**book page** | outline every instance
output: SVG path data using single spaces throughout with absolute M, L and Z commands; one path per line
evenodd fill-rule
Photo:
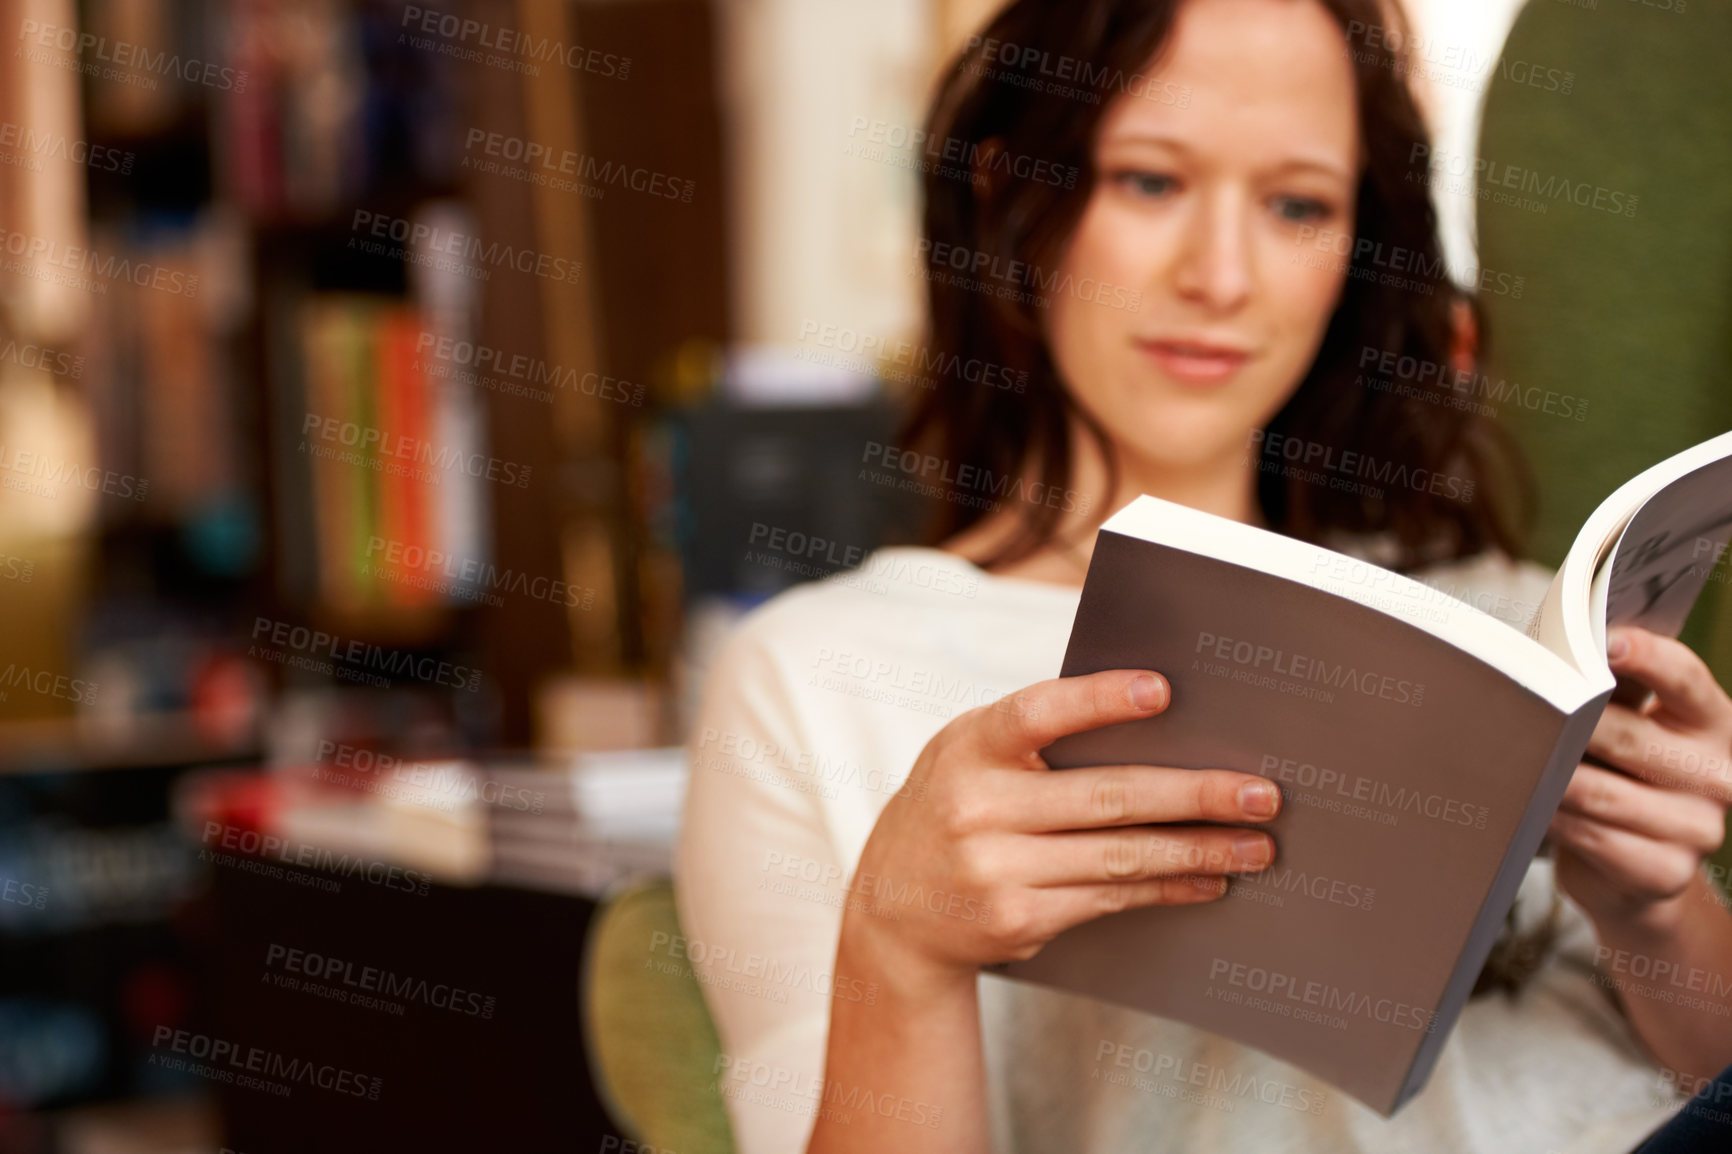
M 1610 625 L 1631 624 L 1676 637 L 1732 532 L 1732 432 L 1710 439 L 1662 461 L 1630 479 L 1604 500 L 1584 524 L 1526 633 L 1587 673 L 1604 668 L 1605 636 Z M 1617 699 L 1628 700 L 1627 690 Z
M 1596 622 L 1603 642 L 1604 630 L 1617 625 L 1631 625 L 1669 636 L 1677 636 L 1732 535 L 1732 458 L 1724 458 L 1669 484 L 1643 505 L 1626 527 L 1613 554 L 1607 579 L 1607 600 L 1604 621 Z
M 1613 552 L 1596 573 L 1589 610 L 1594 635 L 1603 653 L 1609 628 L 1627 624 L 1676 638 L 1732 536 L 1732 458 L 1724 458 L 1671 483 L 1642 506 L 1630 520 Z M 1646 686 L 1620 677 L 1612 701 L 1638 710 L 1653 696 Z

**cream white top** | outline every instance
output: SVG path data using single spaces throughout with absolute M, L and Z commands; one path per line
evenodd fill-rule
M 900 547 L 878 550 L 857 570 L 786 591 L 747 616 L 717 651 L 688 744 L 692 773 L 674 869 L 683 948 L 699 978 L 723 1046 L 718 1082 L 741 1154 L 796 1154 L 803 1151 L 819 1109 L 895 1111 L 912 1126 L 932 1121 L 930 1103 L 866 1099 L 874 1088 L 822 1086 L 830 999 L 871 997 L 865 982 L 831 972 L 848 885 L 873 824 L 931 736 L 959 713 L 1058 674 L 1081 590 L 988 574 L 959 557 L 933 549 Z M 1002 1154 L 1123 1154 L 1130 1151 L 1246 1151 L 1318 1154 L 1623 1154 L 1680 1105 L 1592 973 L 1592 924 L 1566 899 L 1563 945 L 1517 999 L 1495 994 L 1469 1002 L 1425 1090 L 1389 1121 L 1294 1067 L 1194 1027 L 983 973 L 979 981 L 994 1149 Z M 1520 628 L 1543 597 L 1550 575 L 1536 566 L 1488 557 L 1427 571 L 1420 578 Z M 1548 907 L 1553 889 L 1550 863 L 1539 859 L 1525 878 L 1517 915 L 1536 916 Z

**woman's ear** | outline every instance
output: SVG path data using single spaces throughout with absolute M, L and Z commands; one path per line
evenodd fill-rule
M 991 203 L 998 190 L 995 183 L 993 170 L 996 161 L 1005 152 L 1002 139 L 995 136 L 982 141 L 975 151 L 971 167 L 973 192 L 977 203 L 982 205 Z

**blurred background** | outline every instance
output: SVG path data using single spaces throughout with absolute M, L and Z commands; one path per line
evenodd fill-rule
M 923 510 L 859 477 L 862 446 L 889 439 L 901 398 L 937 384 L 919 365 L 917 129 L 937 70 L 991 12 L 982 0 L 0 0 L 0 898 L 0 1151 L 609 1150 L 630 1132 L 594 1072 L 580 990 L 587 927 L 611 886 L 666 869 L 685 771 L 681 747 L 708 653 L 736 616 L 786 586 L 840 570 L 918 522 Z M 1463 286 L 1499 284 L 1482 336 L 1507 373 L 1593 401 L 1586 423 L 1507 414 L 1543 464 L 1542 560 L 1555 561 L 1588 508 L 1639 467 L 1727 427 L 1727 164 L 1691 142 L 1725 127 L 1727 82 L 1699 58 L 1724 16 L 1659 0 L 1431 0 L 1412 3 L 1419 89 L 1438 138 L 1415 172 L 1434 184 L 1452 269 Z M 1499 158 L 1562 149 L 1555 166 L 1641 196 L 1641 217 L 1497 211 L 1460 180 L 1499 111 Z M 1709 604 L 1689 635 L 1726 670 L 1731 650 Z

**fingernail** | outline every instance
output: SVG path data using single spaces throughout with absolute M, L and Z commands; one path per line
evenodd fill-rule
M 1266 782 L 1249 782 L 1242 786 L 1238 794 L 1239 803 L 1243 811 L 1254 817 L 1267 817 L 1276 813 L 1279 799 L 1278 791 L 1273 784 Z
M 1235 855 L 1248 867 L 1260 868 L 1268 864 L 1272 856 L 1270 840 L 1264 835 L 1247 833 L 1240 836 L 1234 840 Z
M 1608 635 L 1607 657 L 1609 661 L 1618 661 L 1625 657 L 1629 650 L 1629 642 L 1626 636 L 1620 632 L 1614 632 Z
M 1155 710 L 1162 705 L 1164 694 L 1159 681 L 1152 676 L 1144 675 L 1135 679 L 1130 686 L 1130 698 L 1134 706 L 1145 711 Z

